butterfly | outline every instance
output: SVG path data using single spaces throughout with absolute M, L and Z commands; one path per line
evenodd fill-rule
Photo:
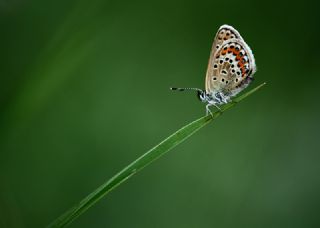
M 186 90 L 193 90 L 197 91 L 198 97 L 202 102 L 207 103 L 206 108 L 206 114 L 212 114 L 209 107 L 214 106 L 220 110 L 219 105 L 226 104 L 231 101 L 231 98 L 235 96 L 249 85 L 253 80 L 253 75 L 256 71 L 256 66 L 254 57 L 250 47 L 249 47 L 236 29 L 229 25 L 222 25 L 218 30 L 214 39 L 211 51 L 205 79 L 205 90 L 194 88 L 180 88 L 172 87 L 171 90 L 185 91 Z

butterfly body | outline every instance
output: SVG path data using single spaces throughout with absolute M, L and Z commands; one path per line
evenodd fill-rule
M 219 105 L 228 103 L 232 97 L 236 95 L 249 85 L 253 79 L 253 75 L 256 71 L 255 60 L 251 50 L 239 33 L 238 31 L 231 26 L 227 25 L 222 25 L 218 30 L 213 43 L 206 74 L 205 85 L 205 90 L 193 88 L 183 88 L 185 89 L 193 89 L 198 90 L 198 96 L 202 102 L 208 103 L 206 107 L 207 113 L 211 113 L 209 107 L 213 105 L 219 109 Z

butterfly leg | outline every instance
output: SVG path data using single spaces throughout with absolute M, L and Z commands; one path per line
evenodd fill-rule
M 208 103 L 206 106 L 206 115 L 210 115 L 209 114 L 213 117 L 213 113 L 211 111 L 209 107 L 211 106 L 215 106 L 218 110 L 221 110 L 219 106 L 215 103 Z
M 213 115 L 209 107 L 209 106 L 213 105 L 209 103 L 209 104 L 206 105 L 206 114 L 208 117 L 209 113 L 213 118 Z
M 221 102 L 223 102 L 225 104 L 229 103 L 231 100 L 229 96 L 227 95 L 223 95 L 225 94 L 221 93 L 219 94 L 221 98 Z

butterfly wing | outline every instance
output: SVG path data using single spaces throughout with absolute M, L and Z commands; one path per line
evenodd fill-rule
M 222 25 L 219 29 L 216 35 L 211 52 L 206 77 L 206 93 L 211 94 L 217 92 L 223 92 L 227 96 L 234 96 L 246 87 L 252 81 L 252 77 L 256 70 L 255 60 L 251 50 L 240 35 L 238 31 L 232 27 L 227 25 Z
M 213 74 L 213 67 L 215 59 L 214 55 L 217 50 L 221 48 L 222 44 L 228 40 L 231 39 L 238 38 L 236 39 L 242 38 L 237 30 L 232 27 L 233 26 L 226 25 L 222 25 L 218 30 L 214 39 L 211 50 L 209 61 L 206 74 L 206 91 L 209 92 L 208 90 L 210 90 L 210 83 L 209 85 L 210 80 L 208 80 Z

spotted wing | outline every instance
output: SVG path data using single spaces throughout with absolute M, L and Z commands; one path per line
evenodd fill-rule
M 228 96 L 234 96 L 247 86 L 252 81 L 252 77 L 256 70 L 255 60 L 251 50 L 240 35 L 239 32 L 230 26 L 225 25 L 220 27 L 215 38 L 210 57 L 206 77 L 206 92 L 210 94 L 217 92 L 222 92 Z
M 206 78 L 206 82 L 209 81 L 207 79 L 210 76 L 208 75 L 212 75 L 213 68 L 212 67 L 214 64 L 215 59 L 214 55 L 215 53 L 223 44 L 224 43 L 231 39 L 242 39 L 238 31 L 231 26 L 227 25 L 222 25 L 218 30 L 216 34 L 212 45 L 209 61 L 207 69 Z M 207 82 L 206 85 L 206 91 L 208 87 Z

